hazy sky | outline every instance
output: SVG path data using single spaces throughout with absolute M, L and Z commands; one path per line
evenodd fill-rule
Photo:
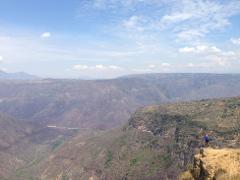
M 240 73 L 240 0 L 0 0 L 0 69 L 11 72 L 22 71 L 44 77 L 74 78 L 83 77 L 92 77 L 103 78 L 135 73 L 168 72 L 201 72 L 224 73 Z

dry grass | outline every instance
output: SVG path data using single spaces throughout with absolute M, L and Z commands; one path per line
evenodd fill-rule
M 182 173 L 179 178 L 179 180 L 194 180 L 194 179 L 192 175 L 189 171 L 185 171 L 187 172 Z
M 213 177 L 215 177 L 218 179 L 226 178 L 229 179 L 233 179 L 239 177 L 240 177 L 240 149 L 214 149 L 208 148 L 204 150 L 204 157 L 201 157 L 201 155 L 198 155 L 202 160 L 204 163 L 204 169 L 208 170 L 209 174 Z

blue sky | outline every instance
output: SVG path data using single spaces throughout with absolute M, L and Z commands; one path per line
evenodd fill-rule
M 43 77 L 68 78 L 88 77 L 93 78 L 110 78 L 128 74 L 144 73 L 193 72 L 222 73 L 240 73 L 240 0 L 234 0 L 60 0 L 43 0 L 39 1 L 31 0 L 9 0 L 0 2 L 0 69 L 9 72 L 23 71 Z

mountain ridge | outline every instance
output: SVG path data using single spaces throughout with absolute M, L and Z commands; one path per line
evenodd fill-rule
M 203 74 L 153 74 L 139 77 L 141 78 L 133 78 L 105 80 L 91 80 L 86 81 L 78 80 L 53 80 L 17 81 L 1 81 L 0 88 L 0 111 L 11 115 L 15 118 L 40 123 L 46 125 L 52 125 L 69 127 L 88 128 L 100 128 L 105 129 L 118 127 L 126 123 L 132 113 L 140 107 L 152 104 L 157 104 L 173 102 L 196 100 L 207 98 L 215 98 L 235 96 L 240 95 L 240 75 L 225 75 Z
M 7 73 L 9 72 L 1 71 L 0 69 L 0 80 L 34 80 L 39 79 L 39 77 L 23 72 Z

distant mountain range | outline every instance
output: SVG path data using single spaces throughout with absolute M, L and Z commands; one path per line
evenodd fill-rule
M 138 108 L 146 105 L 193 100 L 208 98 L 214 98 L 236 96 L 240 95 L 240 74 L 230 75 L 232 74 L 149 74 L 147 75 L 139 75 L 108 80 L 90 80 L 86 81 L 82 80 L 47 80 L 19 81 L 2 81 L 0 84 L 0 111 L 12 115 L 15 119 L 28 120 L 26 121 L 37 122 L 46 125 L 52 125 L 68 127 L 85 128 L 109 128 L 118 127 L 124 124 L 129 118 L 131 114 Z
M 2 71 L 0 71 L 0 81 L 1 79 L 12 80 L 31 80 L 38 79 L 38 77 L 33 75 L 28 74 L 24 72 L 9 73 Z

